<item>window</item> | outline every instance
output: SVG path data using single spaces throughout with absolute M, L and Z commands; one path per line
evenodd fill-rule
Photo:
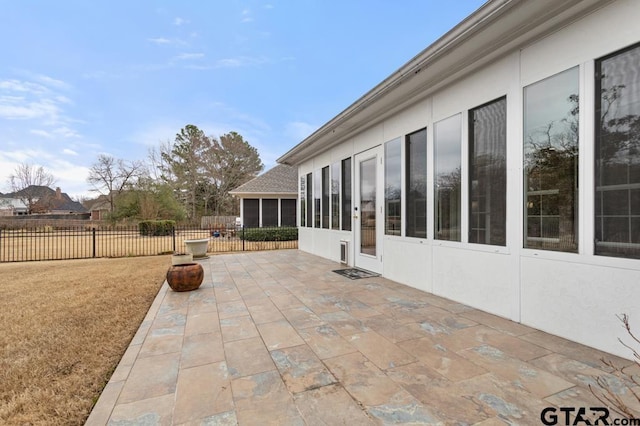
M 259 227 L 259 199 L 243 199 L 243 225 L 246 227 Z
M 524 170 L 525 230 L 524 247 L 571 252 L 578 252 L 578 134 L 579 68 L 575 67 L 524 88 Z
M 462 116 L 458 114 L 435 124 L 435 181 L 434 185 L 435 201 L 435 239 L 454 241 L 461 241 L 461 123 Z
M 322 168 L 321 172 L 322 186 L 322 198 L 321 202 L 322 216 L 322 222 L 321 224 L 322 228 L 329 229 L 329 216 L 330 206 L 329 201 L 330 197 L 329 166 Z
M 341 187 L 342 191 L 342 230 L 347 231 L 351 231 L 352 227 L 351 198 L 351 158 L 349 158 L 342 160 L 341 165 L 342 171 L 341 175 L 342 179 L 342 183 Z
M 426 192 L 427 170 L 426 166 L 427 156 L 427 147 L 426 128 L 406 136 L 406 183 L 407 187 L 406 202 L 407 209 L 406 216 L 406 236 L 413 237 L 426 238 L 426 212 L 427 205 Z
M 317 170 L 313 175 L 313 182 L 314 186 L 313 190 L 314 196 L 314 228 L 321 228 L 321 209 L 322 187 L 322 175 L 320 170 Z
M 278 226 L 278 199 L 262 199 L 262 227 L 274 227 Z
M 336 230 L 340 228 L 340 164 L 341 163 L 337 162 L 331 165 L 331 228 Z
M 306 176 L 302 176 L 300 179 L 300 226 L 305 227 L 306 225 Z
M 307 193 L 306 198 L 306 213 L 307 217 L 306 224 L 307 227 L 313 227 L 313 189 L 312 184 L 313 182 L 312 177 L 312 173 L 308 173 L 306 176 L 306 189 Z
M 401 199 L 402 192 L 401 185 L 401 150 L 402 146 L 400 137 L 385 144 L 385 234 L 388 235 L 401 235 L 402 224 Z
M 599 255 L 616 256 L 640 259 L 640 45 L 639 44 L 596 61 L 595 66 L 596 105 L 595 112 L 595 241 L 595 253 Z
M 506 242 L 506 97 L 469 111 L 469 173 L 470 177 L 469 186 L 469 223 L 470 229 L 469 242 L 504 246 Z
M 296 199 L 281 199 L 281 226 L 296 226 Z

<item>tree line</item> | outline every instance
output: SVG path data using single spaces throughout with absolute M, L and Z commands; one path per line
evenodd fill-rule
M 257 176 L 263 169 L 263 164 L 256 149 L 238 133 L 230 132 L 218 137 L 210 136 L 196 126 L 189 124 L 180 130 L 173 139 L 149 150 L 148 157 L 145 161 L 120 159 L 106 154 L 100 154 L 89 170 L 87 180 L 92 189 L 106 205 L 109 219 L 113 221 L 132 220 L 169 219 L 197 224 L 203 215 L 239 215 L 239 204 L 228 192 Z M 18 192 L 34 185 L 50 186 L 55 183 L 54 177 L 41 166 L 20 164 L 9 180 L 12 191 Z M 29 199 L 24 201 L 28 206 L 34 202 Z

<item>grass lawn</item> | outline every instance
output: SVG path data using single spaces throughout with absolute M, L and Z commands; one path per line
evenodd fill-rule
M 131 258 L 75 260 L 0 264 L 0 424 L 21 425 L 82 425 L 147 312 L 162 283 L 170 261 L 169 255 Z

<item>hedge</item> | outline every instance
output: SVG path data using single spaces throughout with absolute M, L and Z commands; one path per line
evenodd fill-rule
M 239 231 L 240 238 L 247 241 L 294 241 L 298 239 L 298 227 L 281 227 L 279 228 L 247 228 Z
M 171 220 L 149 220 L 145 221 L 142 221 L 138 223 L 140 235 L 145 236 L 166 236 L 171 235 L 175 227 L 175 221 Z

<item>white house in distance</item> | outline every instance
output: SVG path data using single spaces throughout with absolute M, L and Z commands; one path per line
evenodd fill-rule
M 640 24 L 640 6 L 637 0 L 491 0 L 292 149 L 277 160 L 299 168 L 299 249 L 338 261 L 344 245 L 347 264 L 381 273 L 384 277 L 629 359 L 631 355 L 616 339 L 627 335 L 616 315 L 629 313 L 632 327 L 640 334 Z

